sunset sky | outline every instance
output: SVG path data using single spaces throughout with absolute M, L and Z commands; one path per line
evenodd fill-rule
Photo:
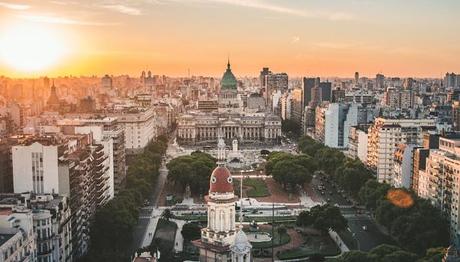
M 276 72 L 285 72 L 293 76 L 341 76 L 352 77 L 356 70 L 362 75 L 374 76 L 379 72 L 393 76 L 417 76 L 440 77 L 447 71 L 460 72 L 460 0 L 317 0 L 144 0 L 72 1 L 56 0 L 26 1 L 0 0 L 0 74 L 15 77 L 34 76 L 126 74 L 138 76 L 142 70 L 150 70 L 155 74 L 178 76 L 186 75 L 189 67 L 191 74 L 220 76 L 225 68 L 226 60 L 229 55 L 236 76 L 256 76 L 264 65 Z

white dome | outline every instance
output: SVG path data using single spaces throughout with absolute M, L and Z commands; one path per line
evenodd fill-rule
M 232 252 L 236 253 L 241 254 L 249 253 L 252 247 L 246 235 L 243 230 L 239 230 L 236 234 L 235 237 L 234 242 L 231 246 L 230 249 L 231 247 Z

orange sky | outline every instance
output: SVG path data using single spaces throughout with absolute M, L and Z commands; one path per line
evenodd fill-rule
M 143 70 L 150 70 L 155 74 L 178 76 L 186 75 L 189 68 L 193 75 L 205 75 L 220 76 L 225 68 L 227 56 L 231 59 L 233 70 L 237 76 L 256 75 L 266 65 L 276 72 L 286 72 L 292 76 L 335 76 L 352 77 L 356 70 L 362 75 L 374 76 L 378 72 L 393 76 L 440 77 L 447 71 L 460 72 L 460 37 L 457 33 L 460 25 L 460 19 L 456 11 L 460 9 L 460 1 L 450 0 L 443 1 L 353 0 L 307 1 L 245 0 L 125 0 L 95 1 L 24 1 L 0 0 L 0 39 L 11 38 L 8 34 L 14 31 L 21 35 L 20 26 L 30 25 L 50 33 L 46 40 L 39 37 L 26 38 L 25 44 L 12 45 L 15 53 L 22 49 L 40 50 L 37 46 L 45 46 L 44 50 L 35 53 L 55 55 L 60 58 L 40 68 L 29 69 L 27 57 L 11 57 L 12 51 L 0 57 L 0 75 L 32 77 L 36 76 L 126 74 L 137 76 Z M 49 50 L 50 42 L 62 47 L 62 54 Z M 36 57 L 45 60 L 43 56 Z

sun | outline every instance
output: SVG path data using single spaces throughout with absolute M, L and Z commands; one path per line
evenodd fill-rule
M 37 24 L 22 24 L 18 25 L 13 25 L 0 32 L 0 62 L 5 64 L 15 70 L 18 70 L 24 72 L 37 72 L 48 68 L 56 64 L 63 58 L 67 51 L 62 39 L 59 36 L 57 32 L 43 25 Z

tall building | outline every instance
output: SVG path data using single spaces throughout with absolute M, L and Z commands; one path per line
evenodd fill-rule
M 273 110 L 273 96 L 277 91 L 286 92 L 288 89 L 288 75 L 285 73 L 272 73 L 270 72 L 269 74 L 265 75 L 265 82 L 264 80 L 265 86 L 264 85 L 265 92 L 264 90 L 267 105 L 271 106 L 270 107 L 270 110 Z
M 312 98 L 312 90 L 315 86 L 315 84 L 316 78 L 310 78 L 304 77 L 302 81 L 303 97 L 303 107 L 308 106 Z
M 0 139 L 0 192 L 3 193 L 12 193 L 13 191 L 13 177 L 11 157 L 11 151 L 12 143 L 6 139 Z
M 252 261 L 251 256 L 251 251 L 252 247 L 247 238 L 243 230 L 242 225 L 237 226 L 235 220 L 236 215 L 235 204 L 237 198 L 234 193 L 232 176 L 230 172 L 224 165 L 226 156 L 225 151 L 225 144 L 223 139 L 219 139 L 218 146 L 218 166 L 213 171 L 210 178 L 210 187 L 208 196 L 205 197 L 207 204 L 208 213 L 207 227 L 201 230 L 201 239 L 194 241 L 194 245 L 198 247 L 200 251 L 200 262 L 216 261 L 247 262 Z
M 368 123 L 368 109 L 357 104 L 333 103 L 323 103 L 321 106 L 317 107 L 317 113 L 315 125 L 315 130 L 317 139 L 323 142 L 327 146 L 335 148 L 348 148 L 349 133 L 352 126 Z
M 439 134 L 424 134 L 422 147 L 415 148 L 413 154 L 413 170 L 411 188 L 417 195 L 419 191 L 418 189 L 419 187 L 419 180 L 420 174 L 425 172 L 426 168 L 426 159 L 428 158 L 431 149 L 439 149 Z
M 93 218 L 97 207 L 104 205 L 110 197 L 107 172 L 108 168 L 105 164 L 107 156 L 102 145 L 94 142 L 91 135 L 69 135 L 64 137 L 56 136 L 27 137 L 19 141 L 12 149 L 13 177 L 14 193 L 56 194 L 68 196 L 72 221 L 72 251 L 74 257 L 78 257 L 86 253 L 89 245 L 90 222 Z
M 302 89 L 298 88 L 291 90 L 290 103 L 290 108 L 291 110 L 289 116 L 290 114 L 290 119 L 291 119 L 300 124 L 302 119 Z
M 61 127 L 61 131 L 65 134 L 92 134 L 95 141 L 103 145 L 105 153 L 108 157 L 106 160 L 108 168 L 109 180 L 109 194 L 111 198 L 124 187 L 126 180 L 126 164 L 125 139 L 123 126 L 119 124 L 117 118 L 111 117 L 102 117 L 98 118 L 69 119 L 64 119 L 57 122 L 57 125 Z
M 394 162 L 394 153 L 399 143 L 410 144 L 421 146 L 423 142 L 423 134 L 426 132 L 436 130 L 436 123 L 435 119 L 396 119 L 380 118 L 381 117 L 375 119 L 375 123 L 368 128 L 368 148 L 367 165 L 374 169 L 376 171 L 378 182 L 385 182 L 394 185 L 395 182 L 393 174 Z
M 356 125 L 358 126 L 354 126 L 350 127 L 350 129 L 348 139 L 348 148 L 347 155 L 351 158 L 356 159 L 356 158 L 360 160 L 361 162 L 366 163 L 367 159 L 368 134 L 367 133 L 368 125 Z
M 393 176 L 394 186 L 398 188 L 405 188 L 410 189 L 412 185 L 413 177 L 413 153 L 416 148 L 416 145 L 404 144 L 398 144 L 396 149 L 394 153 L 394 172 Z
M 454 101 L 452 105 L 452 115 L 451 113 L 452 118 L 453 130 L 456 131 L 460 131 L 460 101 Z
M 129 154 L 135 154 L 141 152 L 146 145 L 153 139 L 157 136 L 156 123 L 156 114 L 153 107 L 147 108 L 124 109 L 106 114 L 110 117 L 116 117 L 119 124 L 124 131 L 124 138 L 126 153 Z
M 39 247 L 36 244 L 33 226 L 33 215 L 31 209 L 21 208 L 2 207 L 4 208 L 0 208 L 0 247 L 1 261 L 37 261 L 37 253 L 43 250 Z
M 266 84 L 266 76 L 272 73 L 269 69 L 268 67 L 264 67 L 260 73 L 259 79 L 260 83 L 260 87 L 265 88 Z
M 319 87 L 321 91 L 321 101 L 326 101 L 331 102 L 332 96 L 332 83 L 330 82 L 320 82 Z
M 455 88 L 460 87 L 460 75 L 458 75 L 454 73 L 446 73 L 445 77 L 444 78 L 444 87 L 447 88 Z
M 426 171 L 420 173 L 418 191 L 419 196 L 427 199 L 444 214 L 450 223 L 451 239 L 458 239 L 460 232 L 460 218 L 459 214 L 460 206 L 460 181 L 457 176 L 460 172 L 460 138 L 458 135 L 441 136 L 439 140 L 439 149 L 430 150 L 430 154 L 426 161 Z
M 358 85 L 359 83 L 359 72 L 355 72 L 354 77 L 354 81 L 355 85 Z
M 104 89 L 108 89 L 108 90 L 112 89 L 113 85 L 113 83 L 112 78 L 108 75 L 106 74 L 105 76 L 101 78 L 101 87 Z
M 381 90 L 385 88 L 385 76 L 382 74 L 377 74 L 376 77 L 376 89 Z

